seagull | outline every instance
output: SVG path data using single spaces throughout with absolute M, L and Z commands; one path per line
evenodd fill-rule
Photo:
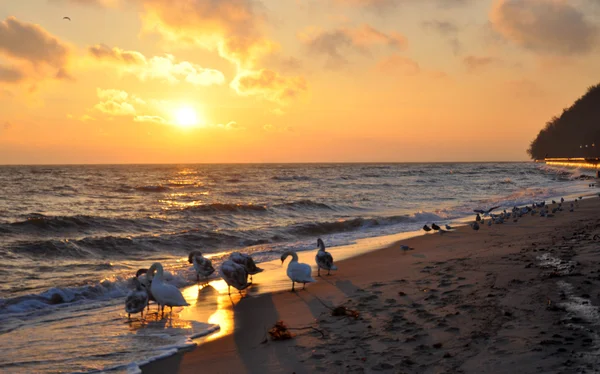
M 476 213 L 477 213 L 481 214 L 485 216 L 489 215 L 491 212 L 492 211 L 498 208 L 499 208 L 499 206 L 495 206 L 486 210 L 482 209 L 477 209 L 473 211 Z
M 439 227 L 437 224 L 433 223 L 432 222 L 431 228 L 436 231 L 437 231 L 441 234 L 443 235 L 444 234 L 448 232 L 449 231 L 446 231 Z
M 71 18 L 66 16 L 62 18 L 64 19 L 62 20 L 66 20 L 71 21 Z
M 424 231 L 428 232 L 432 230 L 429 226 L 425 225 L 424 224 L 423 229 Z
M 330 271 L 339 269 L 333 263 L 333 258 L 331 254 L 325 250 L 325 246 L 323 240 L 318 237 L 317 244 L 319 249 L 315 257 L 316 262 L 318 269 L 318 275 L 320 278 L 320 269 L 322 268 L 328 271 L 328 275 L 330 275 Z

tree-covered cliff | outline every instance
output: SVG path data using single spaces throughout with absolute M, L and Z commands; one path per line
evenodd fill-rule
M 600 157 L 600 112 L 600 84 L 589 88 L 586 94 L 579 98 L 571 107 L 564 109 L 560 117 L 553 117 L 539 133 L 532 142 L 527 152 L 534 159 L 542 159 L 546 157 Z

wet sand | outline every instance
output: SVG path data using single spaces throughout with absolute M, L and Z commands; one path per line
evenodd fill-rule
M 248 297 L 228 296 L 224 282 L 217 281 L 204 288 L 190 287 L 184 293 L 187 299 L 197 299 L 197 303 L 181 312 L 179 318 L 219 324 L 222 330 L 206 338 L 195 349 L 142 366 L 143 373 L 187 372 L 236 373 L 310 373 L 314 372 L 453 373 L 563 373 L 593 371 L 598 359 L 600 313 L 595 305 L 599 305 L 600 270 L 597 265 L 600 255 L 600 198 L 582 200 L 574 212 L 559 212 L 551 218 L 525 216 L 520 220 L 490 227 L 486 225 L 476 232 L 466 226 L 446 235 L 430 234 L 401 241 L 416 250 L 403 253 L 398 243 L 337 262 L 340 270 L 295 293 L 289 292 L 291 285 L 279 261 L 261 264 L 266 270 L 254 277 L 255 285 L 250 289 Z M 266 332 L 279 320 L 283 320 L 296 336 L 291 340 L 273 341 Z M 332 308 L 342 305 L 359 313 L 359 317 L 332 316 Z M 301 262 L 314 263 L 315 251 L 299 253 Z M 341 258 L 343 252 L 332 248 L 333 258 Z

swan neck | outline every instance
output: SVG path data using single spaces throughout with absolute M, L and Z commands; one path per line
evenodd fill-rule
M 162 265 L 159 263 L 154 263 L 149 270 L 149 272 L 152 276 L 152 278 L 156 277 L 157 279 L 162 280 L 164 275 L 164 271 Z M 156 272 L 156 275 L 153 274 Z
M 297 254 L 293 251 L 289 250 L 289 251 L 284 252 L 282 256 L 282 262 L 289 256 L 293 257 L 291 258 L 293 259 L 289 262 L 291 263 L 294 262 L 298 262 L 298 258 Z

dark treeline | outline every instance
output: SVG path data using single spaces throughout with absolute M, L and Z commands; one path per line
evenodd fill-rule
M 589 88 L 586 94 L 579 98 L 571 107 L 564 109 L 560 117 L 553 117 L 539 133 L 532 142 L 527 152 L 534 159 L 542 159 L 546 157 L 600 157 L 600 121 L 600 84 Z

